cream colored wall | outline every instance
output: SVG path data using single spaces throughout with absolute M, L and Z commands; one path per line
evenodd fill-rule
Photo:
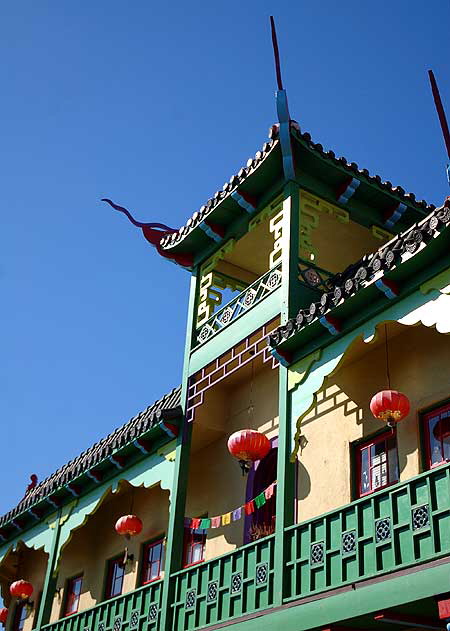
M 247 478 L 243 477 L 238 462 L 229 453 L 227 447 L 228 436 L 235 431 L 246 428 L 257 429 L 271 438 L 278 436 L 278 372 L 265 365 L 262 371 L 254 375 L 252 400 L 254 405 L 254 411 L 249 411 L 251 375 L 247 373 L 245 381 L 228 387 L 220 396 L 217 392 L 211 398 L 211 407 L 207 397 L 200 416 L 194 421 L 193 452 L 191 456 L 187 496 L 186 515 L 194 518 L 205 514 L 209 517 L 223 514 L 232 510 L 245 502 L 245 495 Z M 243 544 L 244 518 L 225 527 L 208 530 L 205 554 L 205 558 L 209 559 L 234 549 Z M 209 414 L 211 424 L 220 429 L 219 437 L 205 446 L 202 439 L 204 431 L 203 424 L 207 423 Z M 194 450 L 197 444 L 201 445 L 200 449 Z
M 129 486 L 126 491 L 115 495 L 110 495 L 94 514 L 88 518 L 86 524 L 74 532 L 72 538 L 64 548 L 61 555 L 57 585 L 59 592 L 55 594 L 50 621 L 59 620 L 64 600 L 64 590 L 68 579 L 83 573 L 83 582 L 79 610 L 88 608 L 103 600 L 107 560 L 122 554 L 127 543 L 125 539 L 115 533 L 114 524 L 121 515 L 130 513 L 130 510 L 141 518 L 144 525 L 142 533 L 128 541 L 128 552 L 134 554 L 134 562 L 127 568 L 124 580 L 123 593 L 133 590 L 139 584 L 141 567 L 141 551 L 143 543 L 166 533 L 168 520 L 169 494 L 158 487 L 147 489 L 139 488 L 134 491 L 132 508 Z
M 301 426 L 303 446 L 299 454 L 298 500 L 298 520 L 303 521 L 351 502 L 351 442 L 370 436 L 382 428 L 385 424 L 374 419 L 369 408 L 370 399 L 374 393 L 387 387 L 384 342 L 375 348 L 360 342 L 360 350 L 363 354 L 354 361 L 345 363 L 334 375 L 327 379 L 314 408 L 304 419 Z M 419 429 L 419 411 L 446 398 L 450 395 L 450 339 L 430 329 L 421 326 L 416 328 L 402 327 L 401 333 L 389 340 L 389 361 L 391 377 L 391 387 L 405 393 L 411 402 L 411 411 L 409 416 L 398 424 L 397 429 L 400 481 L 406 480 L 420 473 Z

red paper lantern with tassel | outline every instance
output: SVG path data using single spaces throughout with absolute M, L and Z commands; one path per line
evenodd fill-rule
M 4 607 L 2 608 L 0 608 L 0 623 L 4 625 L 5 626 L 7 621 L 8 615 L 8 609 Z
M 33 592 L 33 585 L 29 582 L 22 579 L 13 582 L 10 586 L 10 592 L 11 596 L 20 600 L 28 600 L 31 596 Z
M 395 390 L 386 390 L 376 393 L 372 398 L 370 404 L 370 410 L 375 418 L 385 421 L 389 427 L 394 427 L 396 423 L 400 421 L 408 415 L 410 410 L 410 404 L 408 398 L 402 393 Z
M 132 536 L 138 535 L 142 530 L 143 524 L 140 518 L 135 515 L 125 515 L 120 517 L 117 521 L 115 525 L 115 529 L 118 534 L 124 536 L 128 539 Z
M 244 475 L 248 471 L 250 467 L 248 463 L 260 460 L 266 456 L 270 450 L 271 444 L 268 438 L 263 433 L 249 429 L 244 429 L 236 432 L 231 435 L 228 440 L 228 449 L 231 455 L 238 459 Z

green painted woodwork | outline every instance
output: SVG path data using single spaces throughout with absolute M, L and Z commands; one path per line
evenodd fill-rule
M 239 317 L 237 321 L 232 323 L 211 339 L 193 351 L 189 365 L 189 375 L 193 374 L 225 352 L 262 326 L 274 318 L 280 313 L 281 295 L 281 288 L 278 288 L 268 295 L 259 303 L 254 306 L 251 310 Z
M 265 538 L 244 546 L 232 552 L 173 574 L 170 579 L 174 584 L 174 599 L 171 605 L 173 610 L 171 631 L 189 631 L 264 609 L 273 605 L 274 567 L 274 535 Z
M 310 409 L 314 403 L 317 392 L 321 389 L 325 379 L 336 370 L 346 351 L 356 339 L 363 339 L 366 343 L 370 343 L 376 333 L 377 326 L 388 321 L 396 321 L 405 325 L 414 325 L 421 323 L 428 327 L 435 327 L 438 332 L 445 333 L 450 332 L 450 296 L 439 291 L 446 286 L 447 276 L 438 275 L 432 284 L 425 284 L 426 296 L 420 289 L 401 300 L 396 302 L 372 318 L 356 327 L 348 333 L 339 337 L 333 341 L 333 336 L 329 336 L 331 342 L 320 350 L 316 350 L 289 367 L 291 375 L 289 380 L 292 386 L 292 457 L 296 454 L 301 430 L 301 421 Z
M 67 515 L 63 517 L 62 513 L 62 509 L 60 509 L 55 520 L 49 524 L 52 534 L 52 543 L 47 563 L 45 580 L 44 578 L 42 595 L 40 601 L 36 626 L 40 628 L 49 621 L 51 613 L 56 585 L 57 575 L 58 548 L 61 531 L 61 527 L 65 520 Z
M 148 584 L 124 595 L 109 600 L 74 615 L 68 616 L 56 622 L 47 625 L 41 628 L 50 631 L 158 631 L 161 606 L 162 580 Z
M 427 472 L 410 480 L 356 501 L 337 510 L 287 529 L 285 533 L 289 553 L 286 564 L 287 580 L 285 601 L 307 596 L 427 561 L 450 554 L 450 466 L 444 466 Z

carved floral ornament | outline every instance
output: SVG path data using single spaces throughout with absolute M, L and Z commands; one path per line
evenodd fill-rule
M 293 442 L 291 448 L 291 459 L 295 460 L 300 449 L 302 421 L 317 402 L 317 395 L 322 389 L 327 378 L 331 377 L 340 367 L 342 361 L 352 345 L 359 340 L 369 345 L 375 341 L 382 324 L 389 322 L 396 322 L 405 326 L 417 326 L 421 324 L 428 328 L 433 328 L 439 333 L 446 334 L 450 333 L 450 271 L 446 271 L 420 286 L 419 290 L 386 310 L 381 317 L 373 318 L 327 347 L 316 351 L 289 367 L 288 387 L 292 398 L 291 415 Z

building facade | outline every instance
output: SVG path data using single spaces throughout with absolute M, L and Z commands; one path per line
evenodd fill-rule
M 279 122 L 271 128 L 268 141 L 180 230 L 144 234 L 159 252 L 190 272 L 191 285 L 181 385 L 36 486 L 0 522 L 0 584 L 7 609 L 7 631 L 191 631 L 232 626 L 243 631 L 329 629 L 442 629 L 450 612 L 450 318 L 450 202 L 437 209 L 314 143 L 288 115 L 284 90 L 277 91 Z M 226 447 L 230 434 L 245 429 L 255 430 L 271 441 L 264 459 L 251 462 L 245 475 Z M 409 398 L 409 414 L 391 426 L 373 417 L 369 405 L 374 393 L 390 389 L 404 393 Z M 126 540 L 113 527 L 121 516 L 134 514 L 142 520 L 142 531 Z M 11 597 L 9 587 L 20 579 L 33 585 L 29 598 Z

